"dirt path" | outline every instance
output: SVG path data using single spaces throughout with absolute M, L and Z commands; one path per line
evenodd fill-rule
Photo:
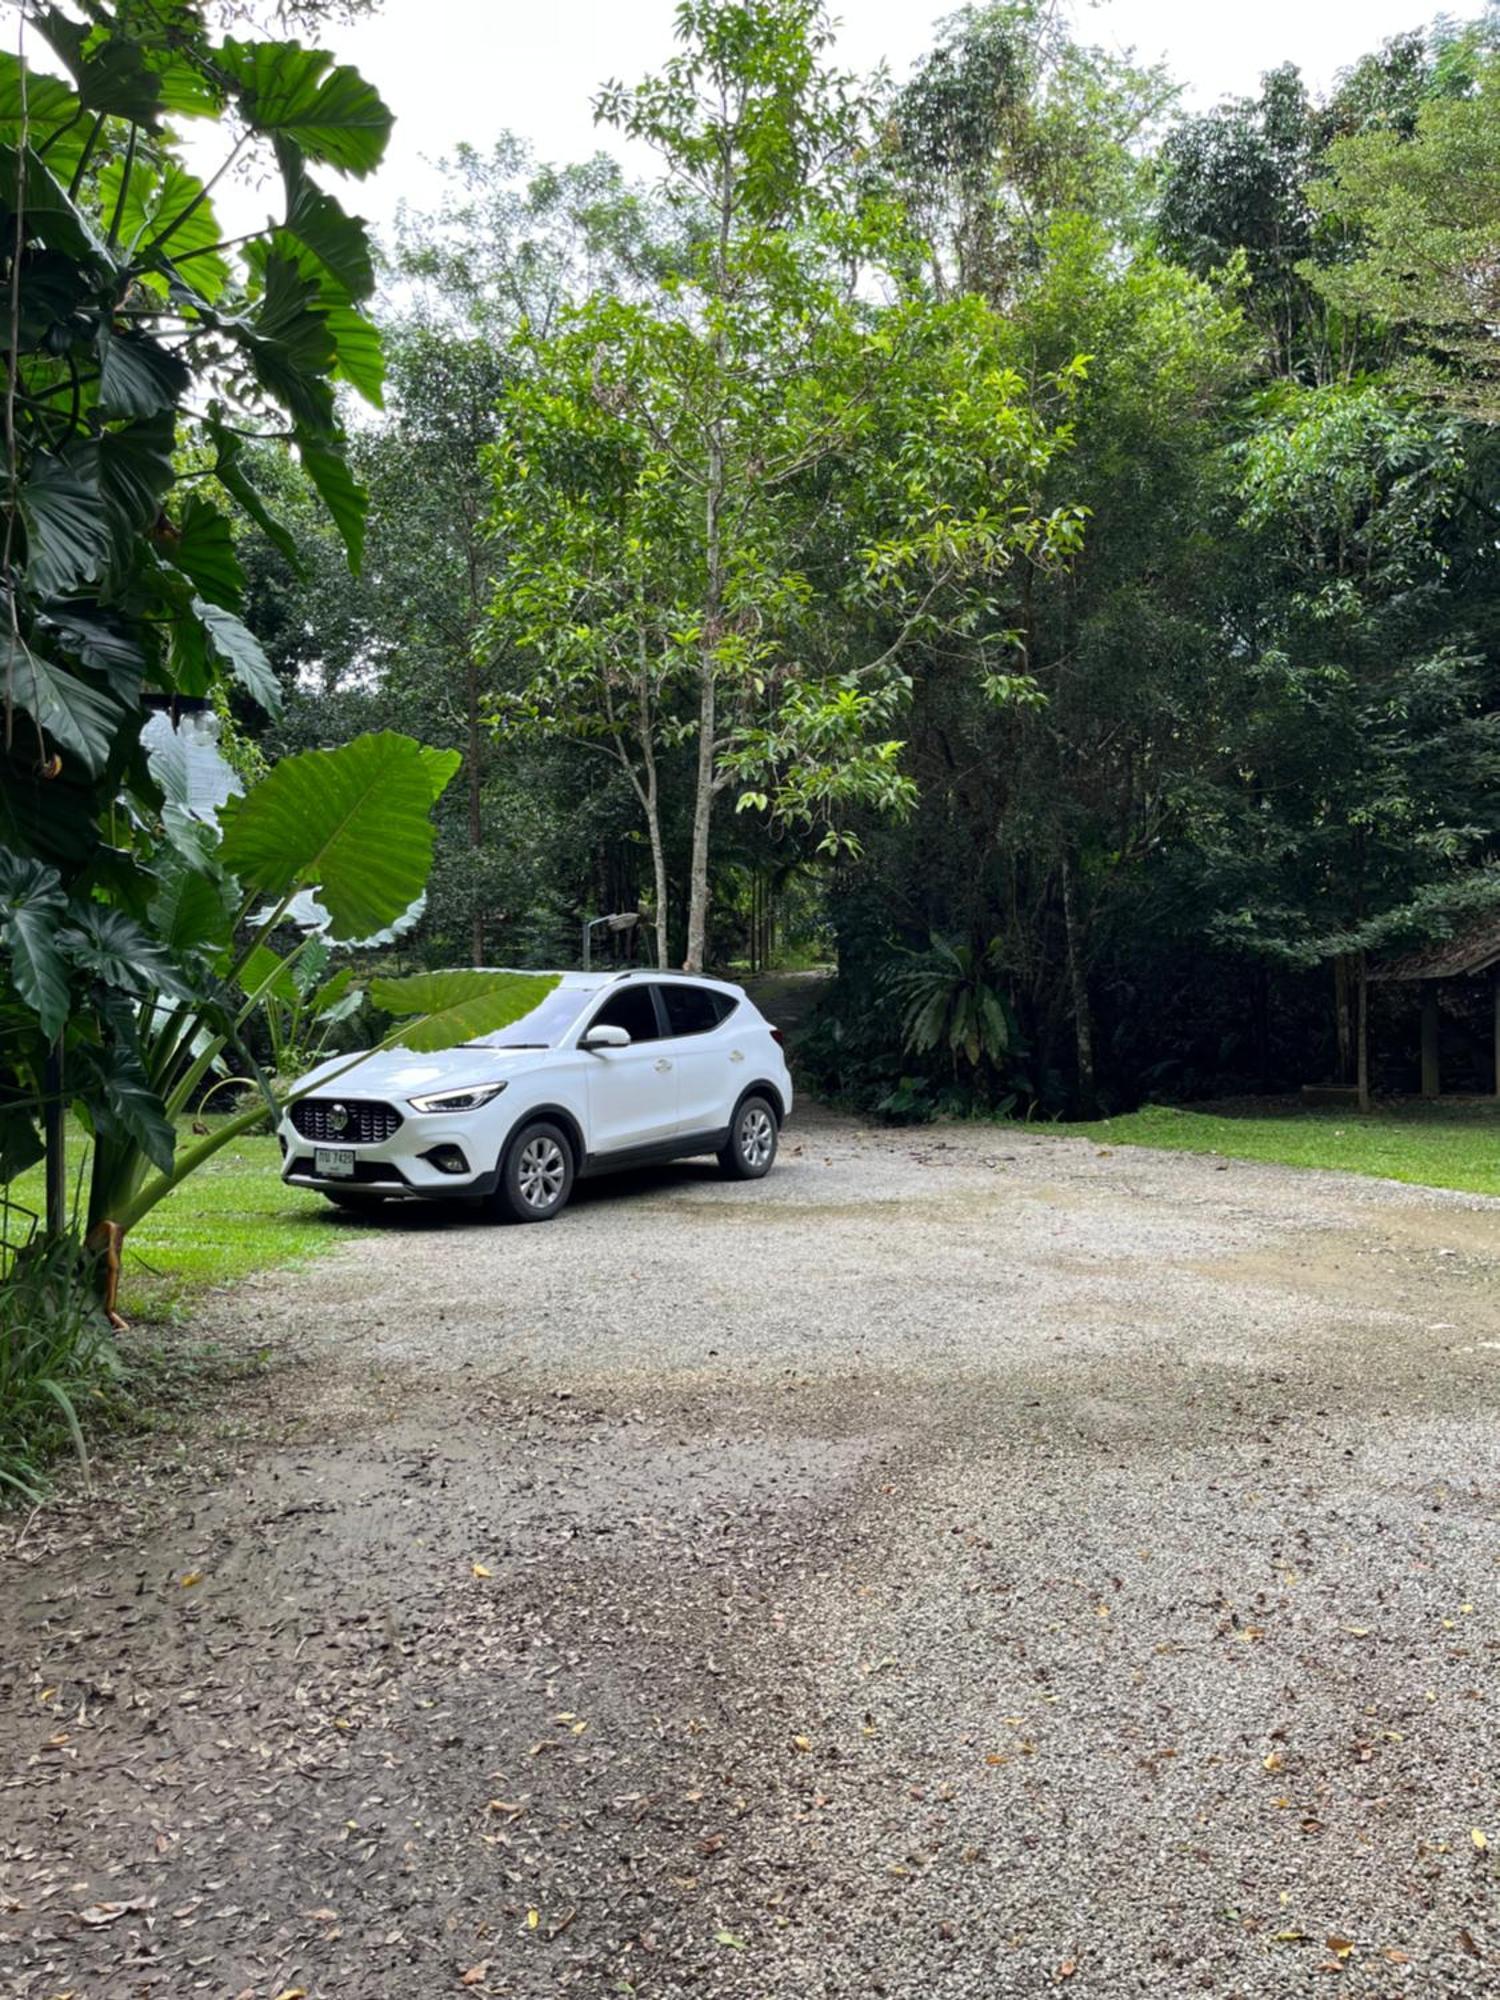
M 296 1276 L 253 1282 L 204 1328 L 271 1365 L 211 1411 L 186 1457 L 162 1446 L 11 1546 L 0 1573 L 0 1985 L 19 1997 L 393 2000 L 450 1993 L 1000 2000 L 1012 1995 L 1490 1995 L 1499 1985 L 1500 1730 L 1496 1728 L 1500 1205 L 1361 1181 L 969 1129 L 881 1135 L 815 1116 L 796 1125 L 776 1175 L 744 1189 L 693 1166 L 593 1187 L 551 1228 L 494 1230 L 421 1212 L 379 1228 L 329 1218 L 348 1249 Z

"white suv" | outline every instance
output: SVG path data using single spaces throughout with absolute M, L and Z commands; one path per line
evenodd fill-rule
M 389 1197 L 480 1197 L 515 1221 L 544 1221 L 562 1209 L 578 1176 L 711 1152 L 731 1178 L 758 1179 L 770 1170 L 793 1094 L 780 1036 L 736 985 L 664 971 L 613 974 L 566 973 L 531 1012 L 496 1034 L 434 1056 L 395 1050 L 370 1055 L 349 1069 L 347 1055 L 323 1064 L 304 1080 L 279 1129 L 285 1182 L 318 1190 L 340 1205 L 362 1207 Z

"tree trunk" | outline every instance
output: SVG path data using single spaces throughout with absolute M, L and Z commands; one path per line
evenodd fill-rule
M 723 600 L 722 550 L 719 518 L 724 474 L 723 446 L 715 433 L 710 444 L 705 516 L 705 613 L 700 655 L 701 678 L 697 762 L 690 870 L 687 939 L 683 970 L 700 973 L 704 966 L 708 904 L 709 839 L 715 784 L 717 709 L 717 669 L 714 654 L 719 637 Z
M 713 667 L 705 661 L 702 672 L 699 725 L 699 746 L 693 820 L 686 947 L 682 970 L 701 973 L 704 967 L 709 892 L 708 887 L 709 842 L 714 789 L 714 733 L 716 718 L 716 688 Z
M 668 882 L 660 818 L 658 771 L 655 754 L 649 678 L 643 641 L 637 683 L 638 722 L 644 783 L 634 780 L 646 820 L 652 860 L 655 903 L 656 966 L 664 970 L 668 965 L 669 937 Z
M 1082 1117 L 1093 1117 L 1096 1109 L 1096 1089 L 1091 1012 L 1078 936 L 1074 889 L 1074 872 L 1071 855 L 1064 853 L 1061 869 L 1062 900 L 1069 988 L 1075 1031 L 1078 1109 Z
M 466 671 L 466 722 L 467 834 L 471 855 L 477 856 L 483 846 L 480 700 L 478 664 L 471 646 Z M 476 893 L 471 916 L 471 962 L 476 969 L 485 963 L 485 915 Z
M 1362 1113 L 1371 1109 L 1369 1068 L 1368 1005 L 1368 981 L 1365 954 L 1361 952 L 1358 958 L 1357 985 L 1357 1075 L 1358 1108 Z

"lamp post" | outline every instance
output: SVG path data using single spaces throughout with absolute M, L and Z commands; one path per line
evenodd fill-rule
M 615 913 L 584 920 L 582 927 L 582 969 L 586 972 L 591 969 L 591 951 L 592 933 L 595 928 L 606 927 L 612 935 L 634 929 L 639 921 L 639 912 Z

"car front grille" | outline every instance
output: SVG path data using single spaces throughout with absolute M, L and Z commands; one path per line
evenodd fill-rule
M 298 1101 L 291 1109 L 291 1119 L 295 1128 L 303 1137 L 324 1145 L 366 1145 L 382 1143 L 393 1135 L 403 1122 L 401 1114 L 391 1105 L 379 1101 L 331 1097 L 311 1097 Z

